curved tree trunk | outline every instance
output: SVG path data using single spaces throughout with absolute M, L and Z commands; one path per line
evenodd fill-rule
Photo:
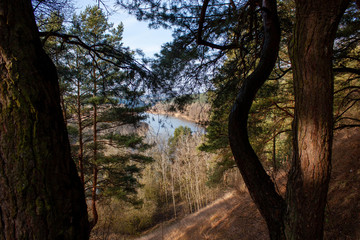
M 296 0 L 296 20 L 293 39 L 290 48 L 290 52 L 294 76 L 295 100 L 295 117 L 293 129 L 294 138 L 293 143 L 294 153 L 288 182 L 287 195 L 288 213 L 286 227 L 287 239 L 323 239 L 323 233 L 324 213 L 331 169 L 331 158 L 333 119 L 333 84 L 332 61 L 334 40 L 340 19 L 349 1 L 345 0 Z
M 264 170 L 258 158 L 249 143 L 247 129 L 247 117 L 256 93 L 268 77 L 274 66 L 278 52 L 279 36 L 275 1 L 263 0 L 263 6 L 265 10 L 263 14 L 265 38 L 261 59 L 256 69 L 244 82 L 237 97 L 229 118 L 229 136 L 231 148 L 236 162 L 253 199 L 267 223 L 271 239 L 323 239 L 324 212 L 330 176 L 331 164 L 332 126 L 333 83 L 332 66 L 333 44 L 339 21 L 349 1 L 345 0 L 318 1 L 306 0 L 300 0 L 296 1 L 297 16 L 291 50 L 291 55 L 294 72 L 295 98 L 296 102 L 294 128 L 294 155 L 287 188 L 287 195 L 285 201 L 275 190 L 272 182 Z
M 70 155 L 70 147 L 60 105 L 60 98 L 56 70 L 53 64 L 42 48 L 35 23 L 30 0 L 1 0 L 0 5 L 0 132 L 0 239 L 88 239 L 89 232 L 87 214 L 83 188 Z
M 284 232 L 283 217 L 285 210 L 285 203 L 281 196 L 276 191 L 273 183 L 262 166 L 256 154 L 251 146 L 248 138 L 247 125 L 248 115 L 253 101 L 257 92 L 267 79 L 275 65 L 278 54 L 280 41 L 280 30 L 276 2 L 275 0 L 263 0 L 264 41 L 263 49 L 259 63 L 254 72 L 246 79 L 245 79 L 234 104 L 229 119 L 229 135 L 230 145 L 236 162 L 238 166 L 252 198 L 266 221 L 271 239 L 284 239 Z

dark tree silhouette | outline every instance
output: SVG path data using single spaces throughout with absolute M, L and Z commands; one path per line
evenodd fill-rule
M 88 218 L 83 189 L 81 182 L 77 174 L 75 165 L 71 158 L 69 142 L 60 107 L 60 102 L 58 82 L 56 70 L 51 60 L 45 53 L 41 44 L 30 0 L 5 0 L 0 3 L 0 121 L 1 128 L 0 133 L 0 239 L 88 239 L 89 235 Z

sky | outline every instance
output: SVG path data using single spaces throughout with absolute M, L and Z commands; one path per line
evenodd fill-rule
M 139 21 L 134 17 L 130 15 L 125 11 L 118 8 L 114 8 L 114 4 L 117 0 L 104 0 L 102 1 L 110 7 L 110 8 L 115 9 L 114 13 L 109 16 L 109 22 L 113 22 L 115 26 L 122 22 L 124 26 L 123 39 L 124 46 L 128 46 L 131 50 L 140 49 L 145 53 L 146 57 L 153 57 L 154 54 L 160 51 L 161 45 L 172 40 L 171 30 L 159 29 L 148 29 L 148 23 Z M 73 0 L 77 13 L 84 10 L 88 6 L 92 6 L 98 3 L 96 0 Z

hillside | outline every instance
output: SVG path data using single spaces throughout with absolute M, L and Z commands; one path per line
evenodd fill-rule
M 360 240 L 360 133 L 359 129 L 351 129 L 353 130 L 342 131 L 336 134 L 336 138 L 333 149 L 333 167 L 328 198 L 328 205 L 325 232 L 326 239 L 356 240 Z
M 210 205 L 198 212 L 188 216 L 174 223 L 164 223 L 151 232 L 137 239 L 140 240 L 189 240 L 193 239 L 226 240 L 238 239 L 245 240 L 250 240 L 255 239 L 264 240 L 268 239 L 266 225 L 260 215 L 246 190 L 235 190 L 228 193 Z M 329 190 L 327 210 L 326 214 L 325 239 L 332 240 L 356 240 L 360 239 L 360 131 L 354 130 L 344 130 L 336 134 L 333 149 L 333 172 Z M 285 181 L 282 176 L 278 176 L 278 184 L 284 186 Z

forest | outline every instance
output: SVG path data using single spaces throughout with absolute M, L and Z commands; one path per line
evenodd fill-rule
M 129 0 L 89 1 L 86 8 L 77 11 L 73 0 L 0 0 L 0 240 L 31 239 L 80 239 L 89 240 L 142 239 L 220 239 L 260 239 L 283 240 L 360 239 L 360 0 L 202 0 Z M 172 40 L 162 45 L 161 50 L 151 58 L 140 49 L 132 49 L 124 44 L 124 25 L 111 23 L 109 17 L 117 11 L 124 11 L 147 23 L 149 28 L 172 30 Z M 165 128 L 167 116 L 190 122 L 197 129 L 186 126 L 173 127 L 166 136 L 150 124 L 157 121 L 157 126 Z

